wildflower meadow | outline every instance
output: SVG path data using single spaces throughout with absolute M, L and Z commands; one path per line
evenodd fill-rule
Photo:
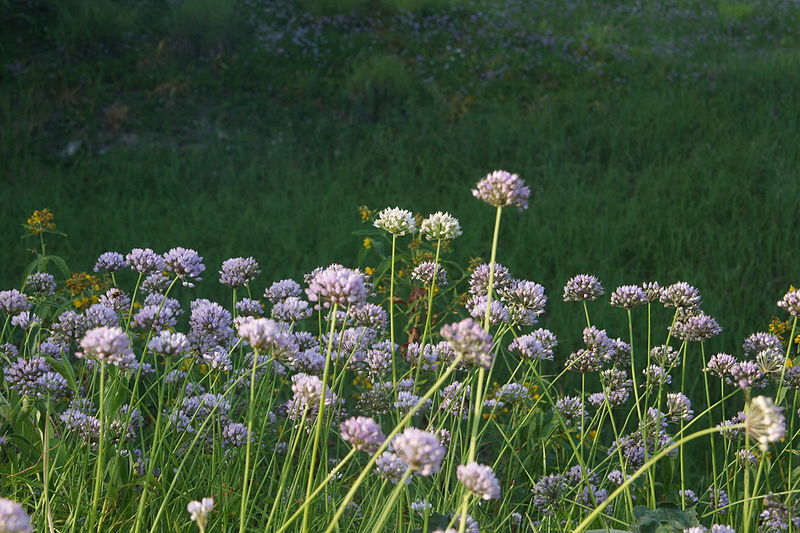
M 385 262 L 364 270 L 337 264 L 323 265 L 294 279 L 267 280 L 253 257 L 232 257 L 214 269 L 193 249 L 100 251 L 91 274 L 71 274 L 64 260 L 51 252 L 62 238 L 51 210 L 36 211 L 25 224 L 25 237 L 39 249 L 18 287 L 0 292 L 2 362 L 0 532 L 121 531 L 408 532 L 652 531 L 723 532 L 789 531 L 800 527 L 796 440 L 800 383 L 797 343 L 800 289 L 773 297 L 786 326 L 727 341 L 731 353 L 712 353 L 704 348 L 709 338 L 726 335 L 716 319 L 705 312 L 700 289 L 680 280 L 640 280 L 612 289 L 591 273 L 578 273 L 554 289 L 515 276 L 502 262 L 506 244 L 499 238 L 501 226 L 514 226 L 537 199 L 521 176 L 499 169 L 478 180 L 471 192 L 475 208 L 495 212 L 487 261 L 461 265 L 448 258 L 463 232 L 462 223 L 444 210 L 421 216 L 403 208 L 362 209 L 362 236 L 387 250 Z M 572 333 L 581 346 L 570 354 L 547 325 L 549 300 L 562 299 L 586 324 Z M 624 318 L 628 328 L 613 332 L 593 320 L 596 309 L 609 305 Z M 221 283 L 229 297 L 218 302 L 191 296 L 200 283 Z M 702 389 L 691 391 L 685 385 L 689 376 L 700 376 Z

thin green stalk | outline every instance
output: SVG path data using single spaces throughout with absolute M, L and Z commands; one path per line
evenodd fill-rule
M 390 293 L 389 298 L 390 332 L 390 345 L 392 360 L 392 379 L 393 386 L 396 391 L 397 379 L 397 373 L 395 355 L 395 337 L 394 304 L 395 263 L 396 261 L 396 235 L 392 233 L 392 247 L 390 271 Z M 395 391 L 395 401 L 396 399 L 396 393 Z
M 241 500 L 239 522 L 239 533 L 244 533 L 246 528 L 247 508 L 247 502 L 250 479 L 250 466 L 253 422 L 255 399 L 255 384 L 256 370 L 258 362 L 258 350 L 254 347 L 250 381 L 247 430 L 246 439 L 247 437 L 245 456 L 245 462 L 243 480 L 241 491 Z
M 46 403 L 44 429 L 42 436 L 43 456 L 43 461 L 42 465 L 43 471 L 43 492 L 45 511 L 48 527 L 50 533 L 55 533 L 51 509 L 51 502 L 49 492 L 49 448 L 49 431 L 50 409 L 50 400 L 48 399 Z
M 380 533 L 386 521 L 394 508 L 394 505 L 398 497 L 406 486 L 406 482 L 412 473 L 412 469 L 408 467 L 396 485 L 391 494 L 388 502 L 383 503 L 383 510 L 376 523 L 372 528 L 373 533 Z
M 100 397 L 99 404 L 99 436 L 98 453 L 96 463 L 92 502 L 87 527 L 87 532 L 92 532 L 95 526 L 96 516 L 102 485 L 102 480 L 104 472 L 103 466 L 103 461 L 105 449 L 105 379 L 106 369 L 104 361 L 100 361 L 100 378 L 99 393 Z

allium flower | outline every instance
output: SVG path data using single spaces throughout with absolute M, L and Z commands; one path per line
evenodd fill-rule
M 650 357 L 656 364 L 666 368 L 671 368 L 675 366 L 679 363 L 679 353 L 674 350 L 671 346 L 665 345 L 660 345 L 652 348 L 650 352 Z
M 743 430 L 740 428 L 733 428 L 733 426 L 740 425 L 745 422 L 745 413 L 742 411 L 732 418 L 724 421 L 717 426 L 721 429 L 720 433 L 724 438 L 733 439 L 742 434 Z
M 247 444 L 248 431 L 246 426 L 240 423 L 230 423 L 224 427 L 222 431 L 223 445 L 227 447 L 241 447 Z M 256 439 L 251 436 L 251 443 Z
M 272 308 L 271 315 L 273 319 L 285 322 L 296 322 L 308 318 L 312 315 L 313 311 L 308 302 L 296 297 L 289 297 L 284 300 L 276 303 Z
M 678 282 L 662 289 L 660 300 L 665 307 L 686 308 L 694 308 L 700 305 L 702 300 L 698 289 L 685 282 Z
M 213 509 L 214 505 L 214 501 L 213 498 L 207 497 L 199 501 L 192 501 L 187 504 L 187 510 L 189 513 L 192 521 L 196 522 L 201 531 L 205 529 L 209 515 Z
M 33 533 L 33 528 L 30 518 L 20 504 L 12 500 L 4 498 L 0 498 L 0 532 L 5 533 Z
M 511 404 L 524 401 L 530 399 L 530 390 L 524 385 L 516 383 L 506 383 L 499 388 L 495 394 L 495 397 L 499 400 Z
M 238 325 L 238 335 L 248 342 L 253 349 L 261 353 L 266 353 L 270 350 L 274 350 L 275 354 L 288 355 L 295 355 L 299 350 L 297 343 L 293 336 L 285 331 L 279 324 L 272 320 L 264 318 L 245 318 Z
M 89 328 L 104 326 L 112 327 L 118 325 L 119 321 L 119 318 L 115 310 L 101 303 L 91 305 L 84 313 Z
M 760 388 L 764 386 L 764 375 L 757 363 L 750 361 L 744 361 L 735 363 L 730 369 L 730 381 L 743 389 L 749 389 L 755 386 Z
M 391 481 L 394 484 L 398 483 L 406 471 L 408 467 L 406 464 L 397 454 L 389 452 L 385 452 L 377 458 L 375 463 L 376 467 L 375 472 L 380 476 Z M 410 478 L 406 480 L 406 484 L 412 483 Z
M 649 303 L 660 300 L 661 294 L 663 289 L 657 281 L 647 282 L 642 283 L 642 288 L 645 293 L 647 297 L 647 302 Z
M 222 263 L 219 281 L 222 284 L 232 288 L 236 288 L 247 284 L 254 280 L 261 272 L 258 262 L 252 257 L 238 257 L 228 259 Z
M 567 425 L 576 424 L 579 428 L 586 414 L 582 401 L 579 397 L 565 396 L 556 400 L 554 407 L 557 412 Z
M 469 292 L 474 296 L 485 296 L 488 292 L 490 268 L 490 264 L 481 264 L 476 267 L 471 275 Z M 512 287 L 514 281 L 507 267 L 495 262 L 493 276 L 493 292 L 501 294 Z
M 131 303 L 130 299 L 125 292 L 117 288 L 110 288 L 105 294 L 100 297 L 99 303 L 113 310 L 117 313 L 128 312 Z
M 399 383 L 398 386 L 397 400 L 392 404 L 401 414 L 406 414 L 412 410 L 420 401 L 421 397 L 407 390 L 399 390 L 400 388 Z M 427 399 L 419 407 L 415 414 L 421 415 L 427 413 L 431 408 L 433 400 Z
M 96 272 L 104 271 L 109 272 L 116 272 L 126 267 L 127 263 L 124 256 L 117 252 L 105 252 L 99 256 L 94 266 L 93 271 Z
M 610 482 L 618 486 L 625 482 L 626 477 L 621 470 L 614 470 L 608 473 L 607 478 Z
M 501 295 L 501 299 L 505 302 L 508 309 L 510 321 L 515 324 L 522 326 L 535 325 L 538 321 L 538 316 L 544 313 L 547 300 L 543 286 L 532 281 L 522 280 L 515 280 L 510 288 Z
M 758 464 L 758 458 L 752 450 L 743 448 L 743 449 L 738 450 L 735 454 L 737 464 L 742 468 L 747 468 Z
M 321 402 L 323 385 L 322 381 L 316 376 L 301 374 L 297 374 L 291 377 L 292 383 L 292 389 L 294 396 L 295 407 L 302 409 L 318 409 Z M 326 390 L 326 397 L 325 401 L 326 405 L 332 404 L 336 399 L 329 390 Z
M 594 300 L 605 292 L 598 279 L 594 276 L 587 274 L 579 274 L 568 280 L 564 288 L 563 300 L 566 302 L 573 301 Z
M 457 466 L 457 478 L 465 487 L 469 491 L 485 500 L 496 499 L 500 498 L 501 489 L 500 484 L 492 468 L 473 461 L 464 465 Z
M 164 254 L 164 261 L 166 269 L 174 274 L 182 280 L 182 284 L 187 287 L 195 287 L 194 283 L 189 280 L 202 281 L 201 275 L 206 269 L 202 262 L 203 258 L 194 250 L 181 247 L 176 247 Z
M 716 510 L 721 514 L 726 514 L 731 501 L 727 493 L 724 489 L 716 489 L 713 487 L 709 487 L 708 491 L 709 501 L 709 508 Z
M 581 373 L 587 373 L 599 371 L 604 367 L 606 360 L 603 354 L 595 350 L 589 349 L 580 349 L 571 354 L 568 358 L 565 364 L 565 368 Z
M 435 271 L 436 281 L 435 285 L 442 288 L 448 284 L 446 270 L 442 265 L 432 262 L 423 262 L 413 269 L 411 274 L 411 278 L 426 286 L 430 286 L 433 280 Z
M 557 509 L 563 504 L 563 497 L 568 489 L 564 476 L 557 474 L 550 474 L 539 479 L 533 487 L 533 505 L 547 516 L 552 516 Z
M 441 467 L 441 463 L 445 455 L 445 449 L 434 435 L 428 432 L 414 428 L 408 428 L 402 433 L 396 436 L 392 441 L 393 448 L 402 461 L 421 476 L 428 476 L 439 471 Z
M 66 343 L 75 342 L 82 338 L 88 328 L 88 320 L 82 315 L 80 315 L 74 311 L 66 311 L 58 317 L 56 322 L 51 325 L 51 330 L 53 334 L 54 340 Z
M 693 506 L 695 504 L 700 500 L 694 491 L 690 489 L 687 489 L 678 491 L 679 497 L 683 499 L 689 506 Z
M 54 295 L 57 287 L 54 276 L 48 273 L 41 272 L 39 273 L 33 273 L 26 278 L 24 285 L 23 290 L 35 297 L 42 298 L 48 298 Z
M 155 271 L 146 276 L 141 285 L 141 289 L 145 294 L 164 293 L 170 285 L 170 278 L 168 277 L 160 271 Z
M 490 352 L 492 344 L 492 337 L 474 319 L 468 318 L 460 322 L 442 326 L 440 333 L 443 338 L 449 342 L 453 349 L 467 361 L 487 369 L 490 368 L 493 362 L 493 357 Z
M 796 506 L 789 503 L 783 503 L 774 493 L 769 493 L 764 497 L 763 510 L 759 516 L 761 526 L 758 530 L 765 531 L 788 531 L 790 528 L 795 529 L 800 525 L 800 517 L 798 514 Z
M 491 303 L 491 309 L 489 315 L 489 321 L 490 325 L 496 325 L 509 322 L 510 317 L 506 306 L 501 302 L 494 299 Z M 472 296 L 467 303 L 467 308 L 472 318 L 481 319 L 485 318 L 488 300 L 488 296 Z
M 366 327 L 378 331 L 382 331 L 386 329 L 387 319 L 387 313 L 380 305 L 365 302 L 350 308 L 350 318 L 354 326 L 359 327 Z
M 8 382 L 11 389 L 17 391 L 20 395 L 40 397 L 39 393 L 41 388 L 39 380 L 52 369 L 45 359 L 39 356 L 35 356 L 28 359 L 23 358 L 19 358 L 13 363 L 4 369 L 5 379 Z
M 527 209 L 529 196 L 531 191 L 520 178 L 518 174 L 512 174 L 503 170 L 497 170 L 490 173 L 477 183 L 476 188 L 472 190 L 473 196 L 495 207 L 507 207 L 511 206 L 516 207 L 520 210 Z
M 556 336 L 548 330 L 540 328 L 532 333 L 518 337 L 508 347 L 509 350 L 519 353 L 522 358 L 530 360 L 553 360 L 554 354 L 554 348 L 558 343 Z
M 433 506 L 428 500 L 424 499 L 419 499 L 421 500 L 416 500 L 411 502 L 410 506 L 411 510 L 419 513 L 424 515 L 432 510 Z
M 795 289 L 787 292 L 782 299 L 777 302 L 777 306 L 784 309 L 793 316 L 800 317 L 800 289 Z
M 123 329 L 118 327 L 109 327 L 103 326 L 88 330 L 79 344 L 83 351 L 83 356 L 100 361 L 118 365 L 126 360 L 125 356 L 130 350 L 130 339 Z
M 343 439 L 351 444 L 356 450 L 365 451 L 371 454 L 375 452 L 385 439 L 380 426 L 374 419 L 366 417 L 353 417 L 346 420 L 340 424 L 340 433 Z
M 701 312 L 701 313 L 687 317 L 682 320 L 677 320 L 671 330 L 672 334 L 677 338 L 684 341 L 696 341 L 694 342 L 704 341 L 721 333 L 722 329 L 714 318 Z
M 191 315 L 189 320 L 190 330 L 188 337 L 193 348 L 199 351 L 206 351 L 216 346 L 225 346 L 229 341 L 233 333 L 231 326 L 232 317 L 230 312 L 217 303 L 204 299 L 200 299 L 191 302 Z
M 0 309 L 9 315 L 16 315 L 29 309 L 31 305 L 28 301 L 26 294 L 22 293 L 15 289 L 12 290 L 0 291 Z
M 783 346 L 781 340 L 776 336 L 770 333 L 764 332 L 758 332 L 752 334 L 746 338 L 743 344 L 743 349 L 745 356 L 752 356 L 764 350 L 782 350 Z
M 140 329 L 144 331 L 150 331 L 159 332 L 177 325 L 177 320 L 172 309 L 158 305 L 144 305 L 134 316 L 131 322 L 131 327 L 135 329 Z
M 610 305 L 627 309 L 631 309 L 637 306 L 648 303 L 649 299 L 645 291 L 640 287 L 636 285 L 624 285 L 617 288 L 612 294 L 610 300 Z
M 709 529 L 709 533 L 736 533 L 736 530 L 732 527 L 725 525 L 716 524 L 712 524 L 711 528 Z
M 306 293 L 310 302 L 318 302 L 317 307 L 329 307 L 333 304 L 339 304 L 345 306 L 353 304 L 360 304 L 366 300 L 368 293 L 365 275 L 356 269 L 351 269 L 335 264 L 320 270 L 310 279 Z
M 784 415 L 781 407 L 776 405 L 772 399 L 762 396 L 757 396 L 752 399 L 745 412 L 745 431 L 760 444 L 759 446 L 762 451 L 767 451 L 769 443 L 777 442 L 784 437 L 786 432 Z
M 236 309 L 241 316 L 249 316 L 258 317 L 263 315 L 264 311 L 263 307 L 260 302 L 256 300 L 248 298 L 244 298 L 236 303 Z
M 11 325 L 18 327 L 22 330 L 27 331 L 33 327 L 42 323 L 41 317 L 30 311 L 26 311 L 18 314 L 11 318 Z
M 408 362 L 410 366 L 415 367 L 419 366 L 423 370 L 432 370 L 438 358 L 435 346 L 425 343 L 424 348 L 417 342 L 408 344 L 403 358 Z
M 466 419 L 468 416 L 471 390 L 471 386 L 455 380 L 454 382 L 440 390 L 440 395 L 442 399 L 440 405 L 441 409 L 455 416 Z
M 164 258 L 160 255 L 155 253 L 152 249 L 147 248 L 145 249 L 135 248 L 126 256 L 126 260 L 131 269 L 142 274 L 148 274 L 157 271 L 161 271 L 165 269 Z
M 664 368 L 657 365 L 651 365 L 642 370 L 647 384 L 653 387 L 656 387 L 660 385 L 671 384 L 672 378 Z
M 436 212 L 422 221 L 420 228 L 420 232 L 426 239 L 431 241 L 438 240 L 451 240 L 463 234 L 458 220 L 447 212 Z
M 737 363 L 736 359 L 730 355 L 723 353 L 718 353 L 710 358 L 704 370 L 722 378 L 730 375 L 731 370 Z
M 416 226 L 413 214 L 409 211 L 398 208 L 384 208 L 379 214 L 373 225 L 377 228 L 382 229 L 396 236 L 401 236 L 412 233 L 416 230 Z
M 687 421 L 693 419 L 693 411 L 691 408 L 691 402 L 687 396 L 680 392 L 678 393 L 667 393 L 667 406 L 668 416 L 672 418 L 675 421 L 683 420 Z
M 273 283 L 265 290 L 264 297 L 272 303 L 274 304 L 287 298 L 292 296 L 297 297 L 301 296 L 302 292 L 299 284 L 293 280 L 289 279 L 285 279 Z

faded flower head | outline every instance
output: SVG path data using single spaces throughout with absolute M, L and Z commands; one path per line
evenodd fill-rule
M 318 302 L 318 306 L 328 307 L 332 304 L 346 305 L 362 303 L 367 299 L 368 291 L 365 275 L 357 269 L 350 269 L 338 264 L 334 264 L 326 268 L 316 271 L 309 281 L 306 293 L 310 302 Z
M 203 258 L 194 250 L 181 247 L 176 247 L 164 254 L 164 263 L 167 270 L 174 273 L 177 277 L 181 278 L 184 286 L 191 287 L 195 287 L 191 280 L 198 281 L 202 281 L 201 275 L 206 269 L 202 262 Z
M 745 429 L 758 443 L 762 451 L 767 451 L 769 443 L 777 442 L 786 435 L 785 420 L 781 407 L 776 405 L 772 399 L 762 396 L 757 396 L 752 399 L 745 412 Z
M 374 453 L 383 442 L 385 438 L 380 426 L 374 419 L 367 417 L 351 417 L 340 424 L 340 433 L 343 439 L 348 442 L 356 449 L 370 453 Z
M 222 284 L 232 288 L 236 288 L 247 284 L 254 280 L 261 272 L 258 262 L 252 257 L 238 257 L 227 259 L 221 266 L 219 282 Z
M 487 369 L 491 367 L 494 358 L 491 353 L 492 339 L 491 335 L 484 330 L 479 323 L 471 318 L 467 318 L 459 322 L 443 326 L 440 333 L 443 338 L 448 341 L 455 352 L 462 356 L 464 360 Z
M 80 342 L 80 346 L 85 357 L 113 364 L 120 364 L 126 360 L 124 356 L 130 351 L 130 339 L 123 329 L 119 327 L 112 327 L 102 326 L 88 330 Z
M 0 533 L 33 533 L 33 528 L 30 518 L 20 504 L 12 500 L 4 498 L 0 498 Z
M 432 262 L 423 262 L 414 268 L 411 274 L 411 278 L 428 287 L 433 281 L 435 272 L 436 281 L 435 285 L 441 287 L 448 285 L 446 271 L 442 265 Z
M 707 340 L 721 333 L 722 328 L 714 318 L 702 312 L 698 314 L 689 316 L 681 320 L 676 321 L 671 330 L 672 335 L 681 340 L 698 342 Z
M 187 504 L 187 511 L 189 512 L 191 520 L 197 523 L 199 528 L 204 529 L 207 523 L 208 517 L 214 506 L 214 501 L 212 497 L 207 497 L 199 501 L 192 501 Z
M 434 434 L 415 428 L 407 428 L 404 432 L 394 437 L 392 444 L 393 448 L 400 459 L 410 468 L 422 476 L 428 476 L 439 471 L 446 451 Z
M 447 212 L 436 212 L 422 221 L 420 228 L 421 233 L 427 240 L 451 240 L 463 234 L 458 220 Z
M 473 461 L 464 465 L 457 466 L 457 478 L 465 487 L 469 491 L 485 500 L 496 499 L 500 498 L 501 489 L 500 484 L 492 468 Z
M 376 228 L 382 229 L 396 236 L 402 236 L 415 231 L 416 226 L 413 214 L 410 211 L 395 207 L 397 208 L 386 208 L 380 212 L 373 224 Z
M 276 322 L 270 319 L 260 318 L 244 317 L 238 324 L 237 331 L 240 337 L 247 341 L 253 349 L 263 354 L 268 352 L 271 349 L 275 351 L 275 355 L 295 355 L 299 350 L 297 343 L 293 335 L 287 332 Z
M 564 289 L 563 298 L 565 302 L 573 301 L 594 300 L 599 296 L 604 294 L 605 292 L 597 277 L 587 274 L 579 274 L 570 279 L 565 285 Z
M 530 190 L 522 179 L 520 179 L 518 174 L 513 174 L 503 170 L 497 170 L 490 173 L 478 182 L 475 189 L 472 189 L 473 196 L 495 207 L 516 207 L 520 210 L 527 209 Z

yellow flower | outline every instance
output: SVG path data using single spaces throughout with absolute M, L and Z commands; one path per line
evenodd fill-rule
M 45 208 L 45 209 L 34 211 L 32 215 L 27 219 L 26 228 L 34 234 L 40 234 L 47 230 L 55 230 L 57 225 L 53 222 L 54 218 L 54 214 L 49 209 Z
M 372 247 L 372 239 L 368 238 L 364 238 L 362 244 L 363 248 L 367 249 L 371 249 Z
M 367 205 L 363 205 L 358 207 L 359 214 L 362 222 L 368 221 L 372 218 L 373 214 L 373 210 L 371 210 Z
M 366 267 L 365 266 L 364 271 L 367 275 L 371 276 L 375 274 L 375 269 L 372 267 Z

